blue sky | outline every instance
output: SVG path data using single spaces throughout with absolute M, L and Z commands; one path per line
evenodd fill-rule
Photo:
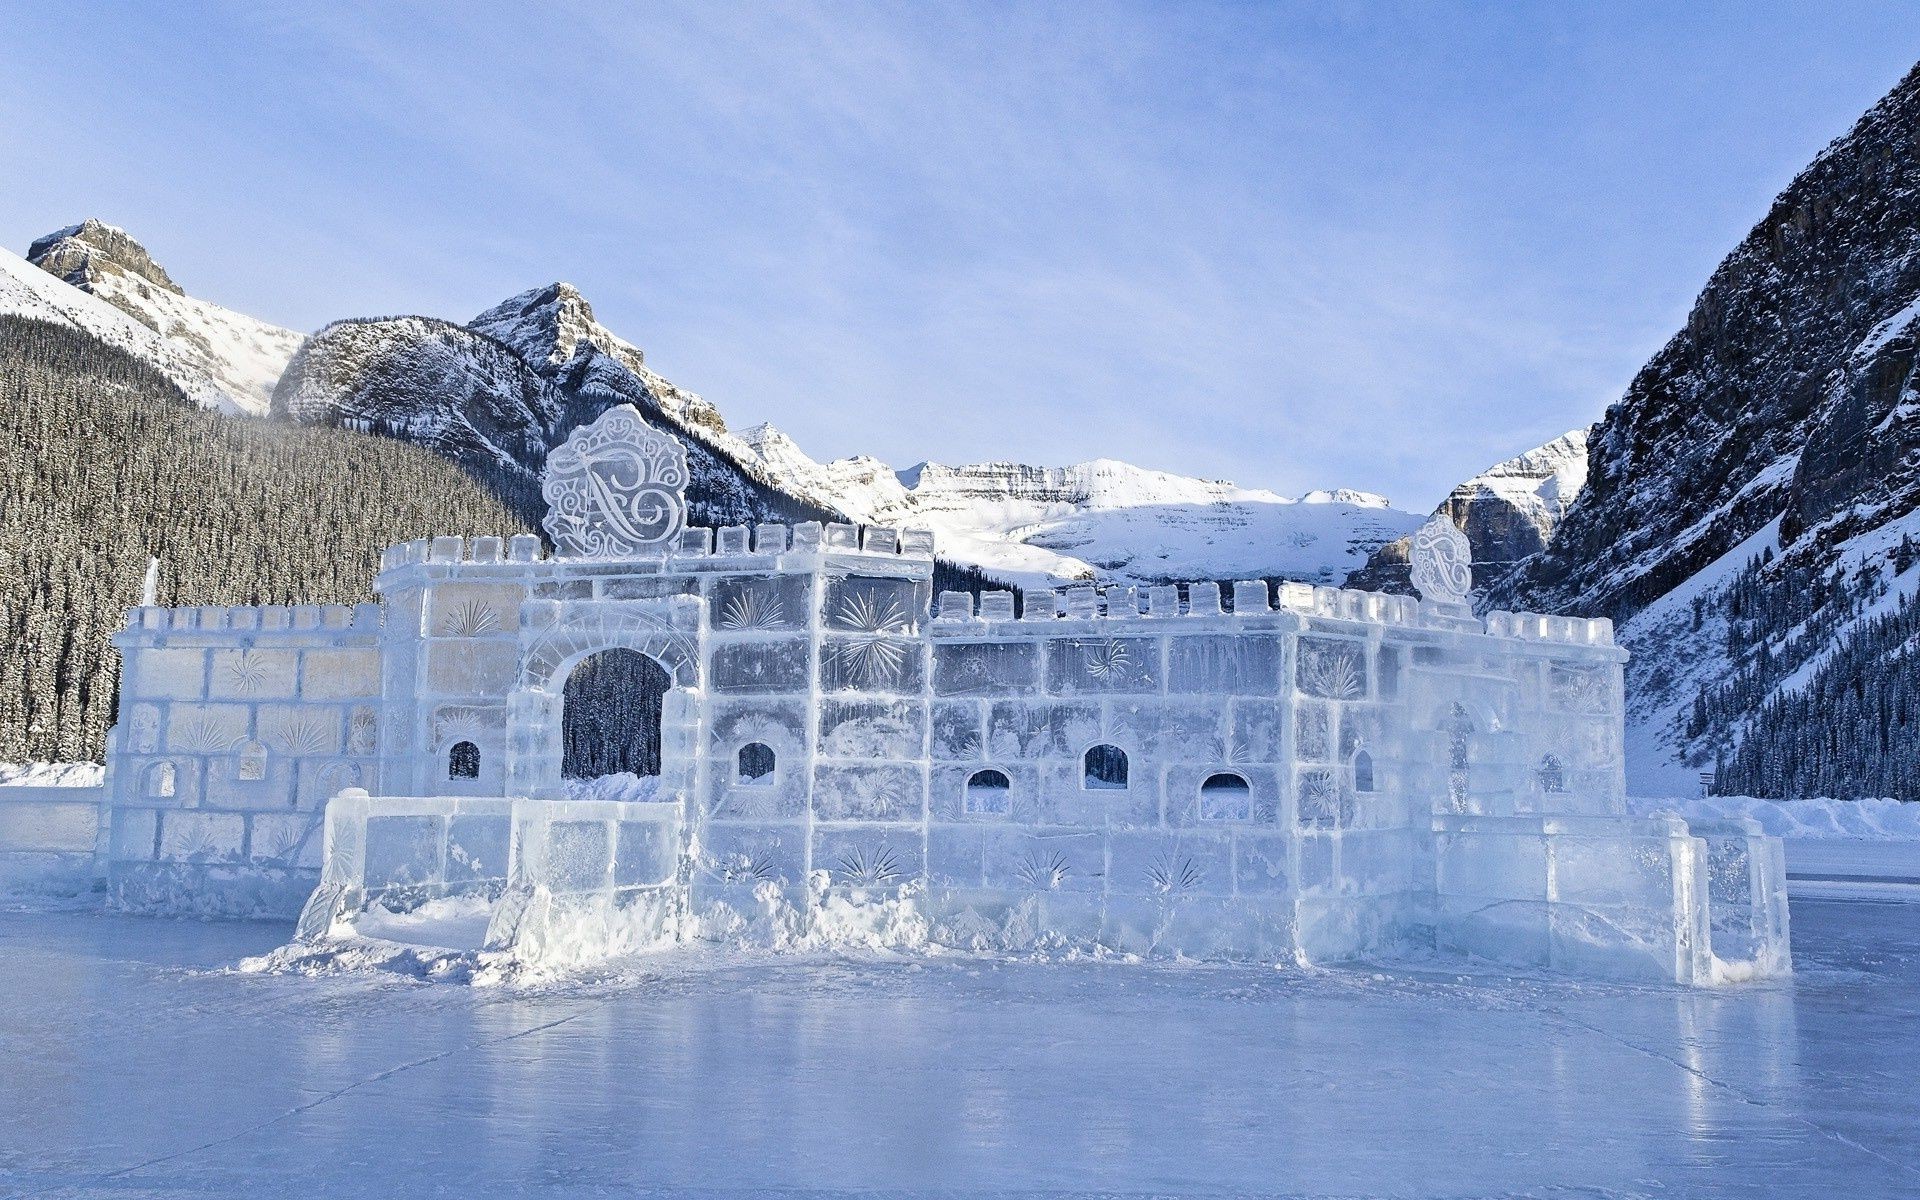
M 710 396 L 736 426 L 771 419 L 821 458 L 865 451 L 897 464 L 1005 458 L 1056 464 L 1103 456 L 1295 493 L 1318 486 L 1364 487 L 1421 510 L 1481 467 L 1597 417 L 1680 322 L 1705 279 L 1794 173 L 1920 58 L 1920 26 L 1910 5 L 883 4 L 546 6 L 86 5 L 0 0 L 0 237 L 11 249 L 89 214 L 129 228 L 191 293 L 303 330 L 342 316 L 415 312 L 464 320 L 518 290 L 566 278 L 670 379 Z

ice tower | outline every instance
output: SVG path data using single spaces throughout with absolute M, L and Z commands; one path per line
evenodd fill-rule
M 1441 518 L 1414 535 L 1415 598 L 1259 581 L 933 597 L 931 535 L 846 525 L 685 528 L 685 451 L 621 405 L 552 454 L 545 484 L 549 541 L 435 538 L 392 547 L 375 582 L 381 603 L 356 609 L 134 609 L 116 642 L 124 656 L 123 719 L 113 734 L 101 859 L 112 889 L 131 900 L 185 892 L 269 907 L 310 889 L 301 937 L 349 935 L 359 914 L 461 895 L 490 903 L 486 946 L 531 960 L 565 961 L 756 928 L 821 939 L 842 928 L 911 927 L 937 942 L 987 950 L 1073 945 L 1149 955 L 1323 961 L 1443 955 L 1584 975 L 1703 983 L 1788 969 L 1782 852 L 1749 821 L 1704 826 L 1624 815 L 1621 651 L 1607 621 L 1471 611 L 1466 539 Z

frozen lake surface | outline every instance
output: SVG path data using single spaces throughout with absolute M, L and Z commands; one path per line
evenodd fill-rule
M 1289 1196 L 1912 1196 L 1920 1193 L 1920 903 L 1795 899 L 1796 978 L 1780 984 L 1705 991 L 1361 972 L 896 959 L 707 958 L 680 952 L 646 961 L 629 976 L 530 991 L 424 983 L 380 973 L 294 979 L 222 969 L 285 939 L 286 927 L 0 912 L 0 1196 L 614 1196 L 618 1195 L 1212 1193 Z

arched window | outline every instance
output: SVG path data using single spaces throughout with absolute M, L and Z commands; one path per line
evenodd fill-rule
M 1125 789 L 1128 785 L 1128 755 L 1118 747 L 1110 744 L 1100 744 L 1092 747 L 1086 751 L 1083 762 L 1084 770 L 1083 786 L 1088 789 Z
M 1542 758 L 1536 773 L 1540 789 L 1544 793 L 1562 793 L 1566 791 L 1565 774 L 1561 761 L 1554 754 L 1548 754 Z
M 967 781 L 965 790 L 964 811 L 971 814 L 992 815 L 1005 815 L 1009 811 L 1010 791 L 1010 780 L 1004 772 L 996 769 L 983 769 L 973 773 Z
M 1374 766 L 1370 755 L 1364 748 L 1355 752 L 1352 759 L 1353 787 L 1355 792 L 1375 792 Z
M 449 779 L 477 779 L 480 773 L 481 755 L 477 744 L 467 739 L 454 744 L 449 750 L 447 771 Z
M 237 779 L 256 781 L 265 779 L 267 752 L 265 746 L 257 741 L 249 741 L 243 746 L 237 770 Z
M 169 761 L 162 761 L 154 764 L 148 768 L 145 778 L 145 796 L 167 799 L 176 795 L 176 765 Z
M 628 648 L 610 648 L 596 653 L 579 662 L 567 677 L 563 689 L 561 774 L 565 779 L 589 779 L 624 773 L 645 777 L 661 774 L 663 702 L 673 682 L 665 667 L 647 655 Z
M 1218 821 L 1247 820 L 1252 816 L 1251 790 L 1247 780 L 1235 773 L 1223 772 L 1208 776 L 1200 787 L 1200 816 L 1201 820 Z
M 763 743 L 755 742 L 742 746 L 738 752 L 736 783 L 749 785 L 773 783 L 776 764 L 776 756 L 772 748 Z

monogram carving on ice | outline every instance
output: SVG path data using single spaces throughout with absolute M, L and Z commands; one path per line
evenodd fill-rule
M 1445 515 L 1437 515 L 1431 518 L 1412 535 L 1410 552 L 1411 582 L 1423 599 L 1434 602 L 1456 604 L 1464 603 L 1472 587 L 1471 563 L 1472 555 L 1470 543 L 1464 533 Z
M 684 491 L 689 479 L 685 448 L 648 424 L 631 404 L 608 409 L 591 424 L 576 430 L 548 456 L 542 490 L 549 510 L 543 524 L 561 556 L 589 558 L 621 558 L 665 547 L 681 530 L 685 517 Z

